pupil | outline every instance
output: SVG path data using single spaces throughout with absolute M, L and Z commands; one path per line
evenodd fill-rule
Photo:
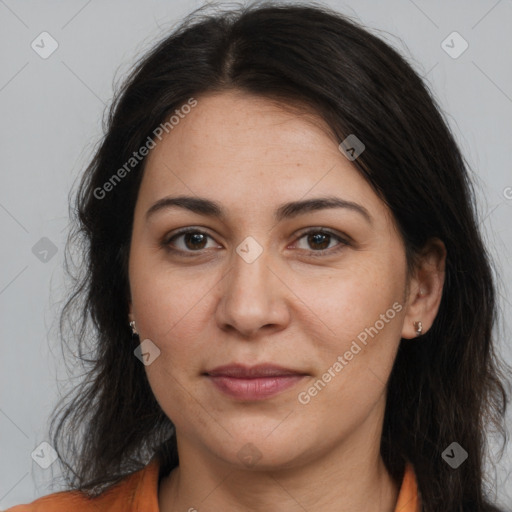
M 329 235 L 318 233 L 317 234 L 311 235 L 310 236 L 310 241 L 313 245 L 318 244 L 322 245 L 323 246 L 319 248 L 322 249 L 326 248 L 329 244 L 328 239 Z M 323 237 L 324 243 L 320 242 Z
M 185 236 L 185 242 L 188 248 L 196 248 L 197 249 L 196 245 L 201 243 L 202 241 L 204 244 L 204 235 L 199 233 L 187 233 Z M 192 247 L 190 247 L 189 243 L 187 242 L 191 241 L 191 243 Z

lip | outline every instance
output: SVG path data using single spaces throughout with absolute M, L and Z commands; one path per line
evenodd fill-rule
M 253 366 L 247 366 L 240 364 L 231 364 L 229 365 L 220 366 L 208 371 L 204 374 L 215 386 L 219 390 L 232 398 L 240 400 L 263 400 L 276 395 L 288 389 L 296 384 L 308 374 L 303 372 L 278 366 L 271 364 L 261 364 Z

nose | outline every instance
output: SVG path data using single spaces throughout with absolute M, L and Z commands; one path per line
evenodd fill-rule
M 233 258 L 234 262 L 224 279 L 220 282 L 221 290 L 221 297 L 217 306 L 215 315 L 219 327 L 223 330 L 236 330 L 243 338 L 250 338 L 256 336 L 261 330 L 267 335 L 272 331 L 278 331 L 284 329 L 289 322 L 290 314 L 288 306 L 288 299 L 292 294 L 284 283 L 278 271 L 271 268 L 272 264 L 267 257 L 265 250 L 256 260 L 249 263 L 235 252 Z

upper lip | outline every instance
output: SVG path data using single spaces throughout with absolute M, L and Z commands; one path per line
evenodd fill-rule
M 268 364 L 264 363 L 252 366 L 248 366 L 237 363 L 219 366 L 205 372 L 208 376 L 224 376 L 234 378 L 247 378 L 270 377 L 297 375 L 306 375 L 306 373 L 272 364 Z

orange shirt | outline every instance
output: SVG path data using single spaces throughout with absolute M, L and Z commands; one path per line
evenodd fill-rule
M 29 504 L 14 506 L 5 512 L 128 512 L 159 512 L 158 495 L 159 459 L 155 456 L 145 468 L 127 477 L 114 487 L 106 491 L 98 497 L 91 499 L 86 497 L 78 491 L 62 491 L 39 498 Z M 412 465 L 408 464 L 405 471 L 396 506 L 394 512 L 420 512 L 416 480 Z

